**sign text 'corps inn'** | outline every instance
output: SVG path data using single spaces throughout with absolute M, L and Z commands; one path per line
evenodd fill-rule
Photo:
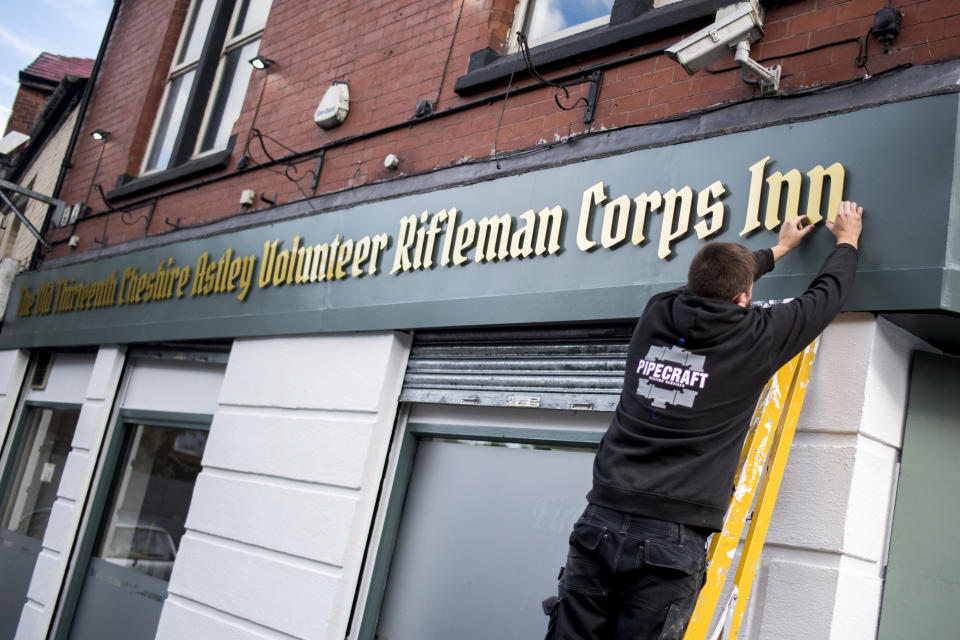
M 231 246 L 218 256 L 202 252 L 193 264 L 178 264 L 172 256 L 153 266 L 129 265 L 102 279 L 90 282 L 67 277 L 19 289 L 18 318 L 159 302 L 176 298 L 232 294 L 240 301 L 248 300 L 251 290 L 334 282 L 363 277 L 398 276 L 414 271 L 557 256 L 563 252 L 568 210 L 556 202 L 537 211 L 531 209 L 518 215 L 507 213 L 476 219 L 467 217 L 456 207 L 400 217 L 395 237 L 385 232 L 356 238 L 336 236 L 325 243 L 311 244 L 298 235 L 286 246 L 281 238 L 265 240 L 262 252 L 240 256 Z M 602 181 L 585 189 L 577 212 L 575 242 L 578 251 L 614 250 L 629 243 L 644 250 L 655 250 L 661 261 L 672 256 L 674 245 L 693 232 L 703 241 L 721 232 L 729 212 L 724 203 L 725 185 L 718 179 L 696 191 L 688 186 L 611 197 Z M 749 195 L 739 235 L 743 237 L 760 228 L 775 229 L 782 220 L 806 214 L 811 224 L 832 217 L 843 196 L 845 169 L 839 162 L 809 169 L 804 176 L 799 169 L 768 172 L 769 155 L 748 167 Z M 801 195 L 806 193 L 806 209 L 801 211 Z M 761 201 L 767 201 L 761 216 Z

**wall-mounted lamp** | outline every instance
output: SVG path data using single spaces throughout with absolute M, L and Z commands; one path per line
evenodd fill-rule
M 262 70 L 266 69 L 275 63 L 274 61 L 261 55 L 257 55 L 257 56 L 249 60 L 249 62 L 255 69 Z
M 110 132 L 100 129 L 96 129 L 91 132 L 91 135 L 95 140 L 100 141 L 104 140 L 111 135 Z

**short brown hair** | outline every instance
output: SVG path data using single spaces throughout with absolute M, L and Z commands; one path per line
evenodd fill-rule
M 690 266 L 688 274 L 688 289 L 697 296 L 718 299 L 730 302 L 739 294 L 749 290 L 755 278 L 756 270 L 756 261 L 752 252 L 745 247 L 736 243 L 724 242 L 711 242 L 704 245 L 696 254 Z

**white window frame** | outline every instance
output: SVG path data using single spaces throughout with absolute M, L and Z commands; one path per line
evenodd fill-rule
M 528 38 L 527 43 L 530 48 L 567 37 L 574 34 L 608 24 L 610 19 L 610 14 L 589 21 L 568 27 L 559 31 L 532 39 Z M 507 40 L 507 53 L 514 53 L 520 50 L 515 36 L 517 32 L 522 30 L 527 17 L 528 10 L 532 9 L 532 0 L 518 0 L 514 15 L 513 22 Z
M 171 157 L 164 165 L 148 168 L 149 162 L 157 143 L 164 112 L 171 97 L 171 88 L 175 79 L 197 71 L 203 58 L 202 52 L 197 58 L 178 62 L 189 45 L 187 31 L 201 0 L 192 0 L 187 15 L 165 84 L 163 95 L 152 126 L 148 145 L 141 162 L 140 175 L 147 175 L 164 172 L 184 163 Z M 223 151 L 225 147 L 216 146 L 200 154 L 199 150 L 211 119 L 211 112 L 222 77 L 225 59 L 234 51 L 260 39 L 266 22 L 235 36 L 231 35 L 236 28 L 243 0 L 237 0 L 233 4 L 224 42 L 218 55 L 217 66 L 192 147 L 189 159 L 200 157 Z M 177 120 L 172 153 L 176 146 L 176 141 L 180 136 L 187 115 L 184 111 Z M 214 14 L 206 26 L 204 42 L 209 38 L 209 32 L 219 17 Z M 188 100 L 193 84 L 198 81 L 194 76 L 189 86 L 183 87 Z

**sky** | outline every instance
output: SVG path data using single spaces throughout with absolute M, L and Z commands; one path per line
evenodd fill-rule
M 64 56 L 96 58 L 107 22 L 113 5 L 113 0 L 0 0 L 0 135 L 5 128 L 19 84 L 18 73 L 28 66 L 44 51 Z

